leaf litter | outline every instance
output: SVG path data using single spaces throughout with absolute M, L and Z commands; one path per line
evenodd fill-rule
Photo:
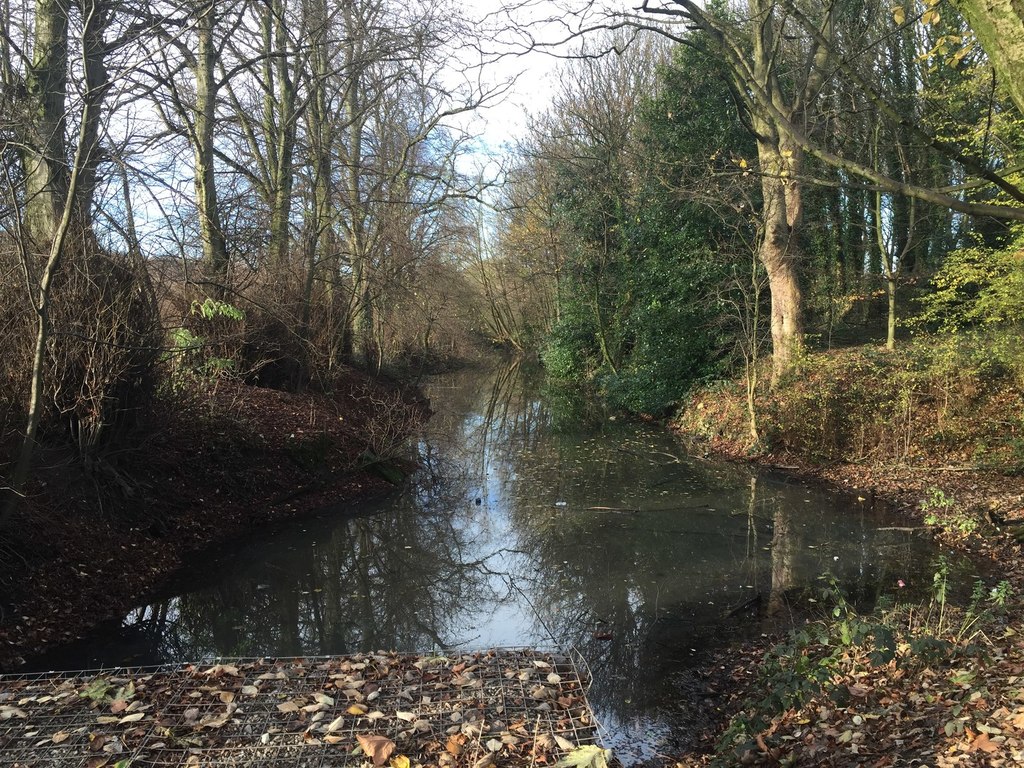
M 340 657 L 275 660 L 231 660 L 212 665 L 195 664 L 90 673 L 56 673 L 0 676 L 0 764 L 111 768 L 131 764 L 170 766 L 216 765 L 261 766 L 320 764 L 327 750 L 330 765 L 388 768 L 485 768 L 495 766 L 606 768 L 608 757 L 598 743 L 598 728 L 586 697 L 587 681 L 569 656 L 526 650 L 494 650 L 450 656 L 424 656 L 381 652 Z

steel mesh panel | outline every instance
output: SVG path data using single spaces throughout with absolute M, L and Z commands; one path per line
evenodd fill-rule
M 413 765 L 474 766 L 490 754 L 497 765 L 550 765 L 574 747 L 599 743 L 599 730 L 585 696 L 590 676 L 578 656 L 524 649 L 503 649 L 446 656 L 422 656 L 381 652 L 349 656 L 276 659 L 222 659 L 210 663 L 141 668 L 0 676 L 0 765 L 30 768 L 130 766 L 263 766 L 305 768 L 369 765 L 383 754 L 369 754 L 359 737 L 383 737 L 387 741 L 369 742 L 371 751 L 390 743 L 391 756 L 405 755 Z

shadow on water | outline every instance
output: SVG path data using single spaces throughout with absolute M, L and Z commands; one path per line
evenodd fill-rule
M 686 740 L 681 727 L 696 728 L 701 703 L 679 708 L 680 691 L 714 650 L 747 633 L 759 633 L 772 614 L 786 614 L 789 598 L 818 588 L 817 577 L 830 572 L 859 603 L 868 604 L 901 581 L 927 585 L 937 552 L 927 539 L 888 523 L 885 512 L 859 500 L 744 467 L 690 458 L 665 430 L 617 420 L 569 390 L 545 387 L 537 372 L 515 365 L 439 376 L 425 385 L 436 415 L 409 447 L 420 468 L 402 491 L 372 504 L 328 510 L 198 563 L 167 595 L 100 629 L 82 642 L 33 662 L 35 668 L 82 668 L 230 656 L 337 654 L 382 648 L 412 651 L 528 645 L 579 649 L 594 674 L 590 698 L 625 764 L 652 758 L 667 740 Z

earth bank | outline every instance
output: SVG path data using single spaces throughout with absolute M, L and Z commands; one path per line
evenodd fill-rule
M 58 452 L 40 454 L 36 478 L 0 550 L 0 671 L 14 671 L 25 659 L 54 645 L 73 640 L 90 626 L 125 613 L 176 571 L 201 561 L 205 549 L 275 523 L 386 491 L 397 469 L 388 461 L 401 441 L 430 410 L 412 393 L 352 371 L 342 376 L 332 395 L 293 394 L 222 380 L 204 382 L 177 393 L 147 419 L 138 448 L 84 469 Z
M 840 595 L 831 595 L 792 632 L 730 650 L 709 671 L 708 697 L 719 713 L 718 748 L 665 756 L 666 765 L 1004 765 L 1024 763 L 1024 579 L 1020 540 L 1024 538 L 1024 481 L 1019 450 L 1024 399 L 1014 377 L 964 369 L 956 376 L 937 376 L 933 367 L 910 367 L 911 356 L 862 348 L 807 355 L 786 385 L 757 394 L 755 415 L 759 441 L 752 440 L 745 382 L 737 381 L 694 392 L 672 425 L 695 451 L 772 467 L 890 501 L 905 514 L 908 526 L 928 526 L 943 542 L 979 559 L 980 570 L 994 574 L 978 584 L 969 605 L 947 605 L 945 575 L 937 572 L 931 605 L 883 605 L 871 616 L 858 616 Z

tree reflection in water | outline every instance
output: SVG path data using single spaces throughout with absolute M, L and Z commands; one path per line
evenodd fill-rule
M 742 467 L 687 458 L 672 437 L 659 429 L 616 420 L 566 390 L 545 390 L 535 373 L 516 364 L 491 371 L 467 371 L 431 380 L 426 387 L 437 415 L 410 448 L 420 468 L 403 492 L 364 508 L 327 511 L 208 562 L 177 595 L 134 611 L 115 631 L 107 627 L 79 653 L 90 657 L 62 666 L 197 659 L 205 656 L 335 654 L 380 648 L 414 651 L 530 644 L 580 649 L 593 671 L 592 702 L 623 745 L 641 745 L 636 757 L 649 756 L 672 724 L 666 713 L 677 697 L 679 676 L 736 633 L 761 630 L 760 617 L 769 607 L 780 611 L 794 592 L 815 588 L 815 578 L 829 570 L 865 600 L 928 565 L 929 544 L 900 531 L 878 531 L 881 519 L 860 503 Z

